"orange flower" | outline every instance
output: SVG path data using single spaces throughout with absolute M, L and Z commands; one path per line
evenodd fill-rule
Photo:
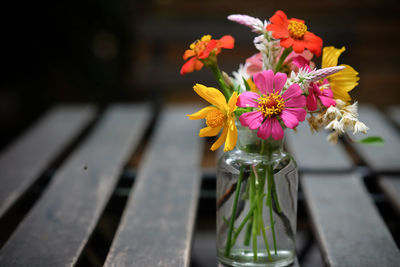
M 186 50 L 183 56 L 184 61 L 185 60 L 189 59 L 182 67 L 180 72 L 182 76 L 183 75 L 194 71 L 195 70 L 200 70 L 203 66 L 205 61 L 210 55 L 210 54 L 214 55 L 218 55 L 221 51 L 222 48 L 231 49 L 234 47 L 234 40 L 232 36 L 228 35 L 223 36 L 221 39 L 217 40 L 211 39 L 211 35 L 204 35 L 201 39 L 196 41 L 190 45 L 190 49 Z
M 289 20 L 286 15 L 283 11 L 278 10 L 270 19 L 271 24 L 268 24 L 266 28 L 267 31 L 272 31 L 272 36 L 277 39 L 280 39 L 280 46 L 287 48 L 292 47 L 295 53 L 302 53 L 304 50 L 306 48 L 317 56 L 320 56 L 321 52 L 322 44 L 322 39 L 312 33 L 307 31 L 307 27 L 304 23 L 304 21 L 299 19 L 293 18 Z

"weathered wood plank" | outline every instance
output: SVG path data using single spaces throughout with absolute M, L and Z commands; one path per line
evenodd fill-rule
M 385 140 L 385 144 L 380 147 L 370 146 L 358 144 L 354 144 L 355 148 L 373 171 L 378 172 L 391 172 L 400 171 L 400 136 L 397 131 L 380 111 L 371 106 L 360 106 L 359 110 L 360 120 L 364 122 L 370 129 L 368 132 L 368 136 L 380 136 Z
M 400 253 L 394 241 L 367 192 L 360 178 L 354 174 L 352 175 L 326 175 L 308 174 L 301 178 L 301 183 L 308 209 L 312 219 L 313 227 L 325 261 L 328 266 L 352 267 L 357 266 L 397 266 L 400 260 Z
M 199 168 L 202 151 L 202 139 L 198 137 L 199 121 L 189 121 L 185 115 L 196 110 L 193 106 L 167 107 L 160 117 L 158 126 L 155 135 L 138 171 L 138 176 L 110 251 L 105 266 L 189 266 L 190 260 L 191 243 L 194 227 L 194 223 L 199 194 L 201 174 Z
M 91 106 L 85 106 L 62 106 L 54 108 L 48 112 L 45 116 L 24 134 L 14 141 L 0 156 L 0 217 L 2 217 L 5 213 L 26 191 L 49 166 L 52 162 L 78 135 L 83 129 L 95 116 L 95 109 Z
M 286 142 L 288 150 L 292 153 L 299 166 L 300 171 L 312 172 L 313 171 L 348 171 L 353 168 L 353 164 L 352 160 L 341 143 L 335 145 L 331 144 L 326 140 L 327 134 L 325 131 L 312 134 L 310 130 L 307 122 L 298 124 L 297 133 L 290 129 L 285 132 L 286 136 Z
M 392 106 L 388 108 L 387 111 L 392 120 L 396 123 L 399 128 L 400 126 L 400 106 Z
M 130 106 L 116 106 L 108 109 L 97 126 L 77 150 L 71 155 L 52 180 L 47 190 L 14 233 L 0 252 L 0 266 L 71 266 L 75 264 L 82 250 L 94 228 L 117 182 L 124 165 L 143 134 L 150 119 L 150 110 L 145 106 Z
M 398 213 L 400 214 L 400 178 L 399 176 L 393 177 L 384 176 L 379 178 L 378 181 L 379 186 L 388 198 L 391 203 L 395 208 Z

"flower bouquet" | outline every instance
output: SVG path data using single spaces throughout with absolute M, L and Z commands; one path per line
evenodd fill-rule
M 182 75 L 207 67 L 212 71 L 219 85 L 219 89 L 196 84 L 193 90 L 211 105 L 187 116 L 192 120 L 205 119 L 206 127 L 200 130 L 199 137 L 208 137 L 220 135 L 210 148 L 214 151 L 224 144 L 224 153 L 219 161 L 217 171 L 217 251 L 219 261 L 227 265 L 236 266 L 285 266 L 291 264 L 295 257 L 295 243 L 298 175 L 297 166 L 292 156 L 283 150 L 282 145 L 285 129 L 295 129 L 300 122 L 307 121 L 312 132 L 326 129 L 332 131 L 328 136 L 329 141 L 336 143 L 339 137 L 350 131 L 354 134 L 367 132 L 367 126 L 358 120 L 357 102 L 351 104 L 350 92 L 358 83 L 358 73 L 350 66 L 342 64 L 338 66 L 338 58 L 346 48 L 323 47 L 322 39 L 309 31 L 304 21 L 296 18 L 288 19 L 284 11 L 277 11 L 267 22 L 245 15 L 230 15 L 228 19 L 248 27 L 257 35 L 253 40 L 258 53 L 248 58 L 231 77 L 219 69 L 217 57 L 223 49 L 234 49 L 234 37 L 227 35 L 215 40 L 208 34 L 191 44 L 189 49 L 185 51 L 183 58 L 186 62 L 181 69 Z M 315 58 L 322 54 L 321 68 L 316 67 Z

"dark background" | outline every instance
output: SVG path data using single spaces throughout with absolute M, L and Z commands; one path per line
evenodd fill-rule
M 103 106 L 113 102 L 133 102 L 147 100 L 157 100 L 163 102 L 184 102 L 200 100 L 190 87 L 197 81 L 209 86 L 215 85 L 212 75 L 207 69 L 181 77 L 179 71 L 183 63 L 182 54 L 193 41 L 205 34 L 210 34 L 217 38 L 229 33 L 236 39 L 235 50 L 224 50 L 219 59 L 222 69 L 230 73 L 255 52 L 252 41 L 255 36 L 250 30 L 227 20 L 227 15 L 234 13 L 246 14 L 268 20 L 278 8 L 284 10 L 289 17 L 304 19 L 310 31 L 323 38 L 325 45 L 346 46 L 347 50 L 340 58 L 340 62 L 352 65 L 360 74 L 360 84 L 352 93 L 353 98 L 363 103 L 372 103 L 381 107 L 400 103 L 398 78 L 400 67 L 399 47 L 400 7 L 397 1 L 344 1 L 338 0 L 304 1 L 179 0 L 138 1 L 134 0 L 98 1 L 10 1 L 2 4 L 0 16 L 1 28 L 0 122 L 1 126 L 0 149 L 14 138 L 44 112 L 57 103 L 70 103 L 91 102 Z

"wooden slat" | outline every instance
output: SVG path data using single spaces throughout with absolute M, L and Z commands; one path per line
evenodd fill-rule
M 307 205 L 311 216 L 315 234 L 316 234 L 325 261 L 328 266 L 352 267 L 357 266 L 397 266 L 400 261 L 400 253 L 394 241 L 367 192 L 360 178 L 355 175 L 326 175 L 308 174 L 301 178 L 301 183 Z
M 400 176 L 392 177 L 385 176 L 379 178 L 378 183 L 382 190 L 388 198 L 391 203 L 396 209 L 396 210 L 400 215 Z
M 400 136 L 395 128 L 379 110 L 371 106 L 361 106 L 359 109 L 360 120 L 364 122 L 369 128 L 368 135 L 371 136 L 380 136 L 384 139 L 385 143 L 384 145 L 380 147 L 370 146 L 358 144 L 354 144 L 355 148 L 371 168 L 374 172 L 389 172 L 400 171 Z M 360 138 L 365 136 L 359 135 Z
M 400 126 L 400 106 L 392 106 L 388 108 L 387 111 L 392 120 L 396 123 L 399 128 Z
M 69 158 L 52 180 L 47 190 L 14 233 L 0 252 L 0 266 L 71 266 L 75 264 L 82 250 L 94 228 L 117 182 L 123 167 L 134 148 L 138 143 L 150 119 L 150 110 L 145 106 L 118 106 L 108 109 L 99 123 L 81 146 Z
M 0 218 L 16 202 L 46 169 L 52 162 L 75 138 L 94 117 L 96 112 L 94 108 L 90 106 L 61 106 L 55 108 L 50 111 L 38 122 L 24 134 L 9 146 L 0 156 Z
M 351 170 L 353 166 L 352 159 L 349 157 L 341 143 L 334 145 L 329 143 L 326 139 L 327 135 L 324 131 L 312 134 L 310 130 L 307 122 L 302 122 L 297 128 L 297 133 L 289 129 L 285 131 L 286 138 L 286 142 L 288 149 L 294 157 L 298 164 L 300 171 L 311 171 L 309 172 L 318 171 L 347 171 Z
M 198 137 L 199 121 L 189 121 L 185 115 L 195 111 L 195 107 L 183 106 L 181 107 L 170 107 L 165 110 L 160 117 L 158 126 L 155 135 L 138 171 L 138 176 L 132 193 L 106 262 L 105 266 L 189 266 L 190 250 L 197 204 L 198 200 L 201 174 L 199 170 L 202 139 Z

